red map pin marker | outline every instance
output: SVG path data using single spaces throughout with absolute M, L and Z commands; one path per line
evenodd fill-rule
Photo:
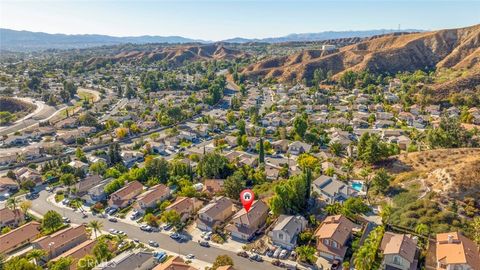
M 240 199 L 247 213 L 248 213 L 252 204 L 254 200 L 254 192 L 249 189 L 244 189 L 240 194 Z

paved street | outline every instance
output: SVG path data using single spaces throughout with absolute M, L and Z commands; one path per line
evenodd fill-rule
M 54 210 L 70 219 L 72 223 L 76 224 L 87 223 L 93 220 L 100 220 L 103 224 L 103 230 L 107 231 L 111 228 L 124 231 L 128 236 L 130 238 L 136 238 L 145 243 L 151 240 L 157 241 L 162 249 L 172 252 L 184 255 L 190 254 L 194 254 L 197 259 L 211 263 L 213 263 L 217 256 L 225 254 L 231 257 L 234 261 L 235 268 L 238 269 L 250 270 L 255 269 L 280 269 L 266 262 L 262 263 L 254 262 L 236 255 L 236 250 L 228 251 L 213 247 L 207 248 L 199 246 L 196 242 L 190 241 L 182 243 L 179 243 L 172 239 L 168 235 L 161 233 L 147 233 L 142 231 L 136 226 L 121 222 L 113 223 L 108 221 L 107 219 L 97 218 L 90 215 L 88 218 L 82 218 L 80 214 L 69 209 L 64 209 L 47 202 L 47 197 L 52 194 L 45 191 L 40 191 L 40 197 L 32 201 L 32 210 L 40 214 L 44 214 L 49 210 Z

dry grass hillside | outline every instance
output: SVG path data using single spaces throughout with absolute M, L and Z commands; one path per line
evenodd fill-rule
M 401 154 L 390 162 L 386 167 L 391 173 L 397 174 L 396 182 L 408 181 L 415 179 L 421 180 L 429 188 L 427 189 L 446 197 L 462 200 L 466 197 L 472 197 L 476 200 L 480 200 L 480 148 L 462 148 L 458 149 L 443 149 Z
M 180 65 L 186 61 L 212 60 L 213 59 L 233 59 L 247 56 L 244 52 L 228 48 L 221 44 L 211 44 L 207 45 L 183 45 L 164 47 L 160 47 L 146 51 L 138 51 L 134 50 L 122 51 L 115 55 L 106 57 L 97 57 L 89 59 L 85 64 L 87 66 L 93 66 L 98 63 L 106 61 L 116 62 L 129 61 L 165 61 L 173 65 Z
M 369 70 L 373 72 L 394 74 L 400 71 L 413 71 L 418 69 L 433 68 L 470 69 L 472 74 L 459 80 L 443 84 L 442 88 L 456 88 L 458 83 L 463 85 L 472 86 L 479 82 L 480 72 L 480 24 L 470 27 L 409 34 L 392 34 L 369 39 L 352 45 L 343 47 L 332 53 L 326 53 L 319 50 L 306 50 L 293 55 L 268 59 L 252 65 L 244 69 L 243 73 L 250 77 L 260 76 L 275 77 L 282 81 L 289 81 L 295 79 L 299 81 L 305 78 L 311 79 L 315 69 L 320 68 L 326 70 L 330 70 L 337 75 L 348 70 Z

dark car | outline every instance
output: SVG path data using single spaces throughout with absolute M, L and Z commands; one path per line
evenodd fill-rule
M 241 251 L 236 254 L 241 257 L 248 258 L 249 257 L 247 252 L 243 251 Z
M 286 266 L 285 263 L 284 263 L 277 259 L 277 260 L 272 261 L 272 265 L 283 268 Z
M 150 240 L 149 243 L 150 246 L 155 247 L 159 247 L 159 244 L 156 242 L 152 240 Z
M 339 269 L 339 268 L 341 264 L 340 260 L 336 259 L 332 262 L 332 265 L 330 269 L 332 270 L 336 270 Z
M 209 242 L 205 241 L 201 241 L 199 242 L 200 246 L 206 247 L 210 247 L 210 246 Z
M 258 262 L 262 262 L 263 260 L 263 259 L 260 255 L 256 254 L 254 254 L 250 256 L 250 260 L 253 260 Z

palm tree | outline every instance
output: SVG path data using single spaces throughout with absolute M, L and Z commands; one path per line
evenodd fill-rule
M 32 260 L 32 258 L 35 262 L 35 264 L 39 264 L 37 263 L 43 256 L 44 258 L 47 254 L 47 251 L 42 249 L 34 249 L 30 251 L 26 254 L 27 259 Z
M 325 211 L 330 215 L 334 215 L 339 214 L 342 212 L 342 206 L 338 203 L 333 203 L 335 204 L 330 204 L 325 207 Z
M 94 232 L 95 236 L 96 239 L 97 237 L 97 231 L 100 231 L 103 226 L 102 222 L 96 220 L 92 220 L 94 221 L 89 222 L 87 226 L 91 228 Z
M 329 149 L 331 152 L 333 154 L 337 156 L 341 156 L 343 155 L 345 150 L 342 144 L 338 143 L 339 142 L 334 142 L 329 145 Z
M 373 250 L 369 248 L 360 248 L 356 254 L 355 253 L 354 262 L 355 268 L 358 270 L 368 270 L 372 267 L 373 259 L 375 254 Z
M 428 238 L 429 232 L 429 227 L 426 225 L 422 223 L 419 223 L 415 228 L 415 232 L 418 234 L 427 236 Z
M 391 206 L 387 205 L 383 205 L 381 211 L 380 210 L 380 215 L 383 224 L 387 224 L 390 217 L 392 213 L 392 209 Z
M 12 210 L 16 210 L 20 201 L 17 197 L 12 197 L 8 199 L 6 204 L 8 208 L 10 208 Z
M 28 210 L 30 209 L 32 205 L 31 201 L 27 200 L 21 202 L 19 208 L 20 206 L 20 208 L 24 214 L 27 214 Z

